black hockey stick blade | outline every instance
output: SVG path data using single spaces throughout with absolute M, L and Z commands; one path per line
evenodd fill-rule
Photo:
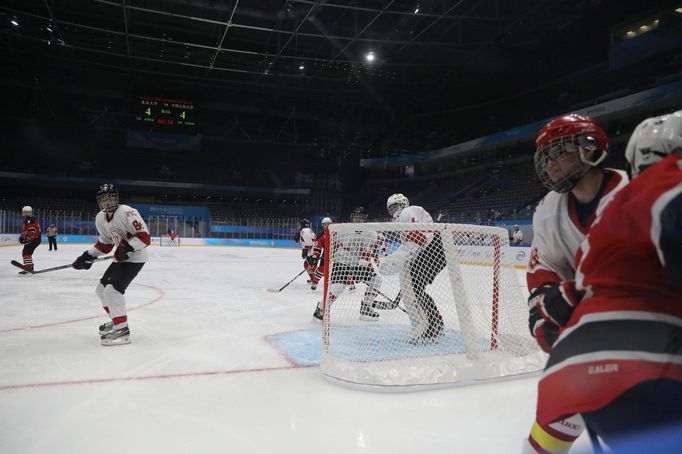
M 15 266 L 30 274 L 41 274 L 47 272 L 55 271 L 62 269 L 71 268 L 74 266 L 71 264 L 63 265 L 36 271 L 25 270 L 24 266 L 20 263 L 14 260 L 13 259 L 10 263 Z M 97 258 L 92 261 L 93 262 L 108 260 L 112 259 L 114 256 L 103 257 Z
M 308 270 L 304 269 L 292 279 L 281 287 L 279 289 L 275 288 L 268 288 L 267 291 L 273 293 L 278 293 L 280 292 L 305 272 Z

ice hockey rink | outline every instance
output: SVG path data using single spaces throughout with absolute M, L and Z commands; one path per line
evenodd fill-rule
M 301 270 L 300 251 L 263 248 L 192 247 L 168 248 L 150 247 L 150 260 L 126 293 L 132 344 L 108 348 L 100 346 L 97 326 L 107 320 L 93 291 L 107 264 L 95 263 L 90 271 L 63 270 L 37 275 L 19 276 L 9 261 L 21 259 L 19 247 L 0 247 L 0 311 L 0 454 L 61 453 L 298 453 L 518 453 L 534 418 L 537 377 L 408 393 L 384 393 L 361 391 L 338 386 L 325 379 L 318 369 L 321 324 L 313 323 L 311 315 L 322 291 L 311 292 L 302 276 L 279 294 L 267 293 L 267 287 L 281 287 Z M 38 269 L 70 263 L 88 246 L 60 244 L 58 252 L 48 252 L 46 243 L 38 248 L 33 258 Z M 581 436 L 577 451 L 589 450 L 589 441 Z

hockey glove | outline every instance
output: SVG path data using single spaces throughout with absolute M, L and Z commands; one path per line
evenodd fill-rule
M 125 240 L 121 240 L 114 254 L 116 261 L 121 262 L 126 261 L 129 257 L 129 253 L 136 250 Z
M 547 321 L 552 324 L 559 327 L 565 326 L 568 322 L 576 306 L 580 301 L 582 297 L 582 293 L 576 290 L 574 281 L 565 281 L 560 284 L 556 284 L 544 286 L 537 289 L 530 295 L 528 300 L 529 308 L 537 308 L 540 316 Z
M 529 315 L 529 327 L 531 334 L 535 339 L 537 343 L 546 353 L 550 353 L 554 344 L 559 336 L 559 328 L 543 319 L 537 307 L 534 306 L 530 308 Z
M 95 258 L 94 256 L 90 255 L 88 251 L 86 251 L 74 261 L 72 265 L 74 269 L 79 270 L 88 270 L 90 269 Z
M 305 260 L 309 267 L 313 269 L 316 268 L 318 263 L 319 257 L 315 257 L 314 255 L 310 255 L 306 257 Z

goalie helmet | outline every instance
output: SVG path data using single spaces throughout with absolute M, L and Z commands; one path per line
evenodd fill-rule
M 112 184 L 107 183 L 101 185 L 97 193 L 97 202 L 100 210 L 110 213 L 115 212 L 119 205 L 119 193 L 117 188 Z
M 310 221 L 309 220 L 305 218 L 301 218 L 299 221 L 299 225 L 301 229 L 309 227 L 310 223 Z
M 682 153 L 682 109 L 672 114 L 649 118 L 641 122 L 635 129 L 630 138 L 625 151 L 625 155 L 631 175 L 633 178 L 650 166 L 663 159 L 668 155 L 674 153 Z
M 22 216 L 32 216 L 33 210 L 31 206 L 24 206 L 22 209 Z
M 585 173 L 602 163 L 608 153 L 608 138 L 602 127 L 591 117 L 575 114 L 570 114 L 551 121 L 541 129 L 536 139 L 536 149 L 534 160 L 536 172 L 543 185 L 549 189 L 561 193 L 565 193 L 571 190 Z
M 397 193 L 390 196 L 387 201 L 387 209 L 389 214 L 395 219 L 397 218 L 401 211 L 405 208 L 410 206 L 408 198 L 401 193 Z
M 325 229 L 333 222 L 331 218 L 327 217 L 324 217 L 321 221 L 321 225 L 323 229 Z
M 356 208 L 352 211 L 350 215 L 350 219 L 351 223 L 365 223 L 368 217 L 368 214 L 364 207 L 361 206 Z

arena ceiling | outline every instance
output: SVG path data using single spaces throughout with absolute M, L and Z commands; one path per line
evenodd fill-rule
M 157 80 L 185 86 L 184 91 L 202 98 L 203 103 L 225 112 L 266 112 L 282 124 L 294 114 L 301 124 L 325 116 L 340 122 L 357 120 L 386 129 L 402 119 L 492 100 L 510 92 L 527 90 L 552 80 L 604 63 L 607 59 L 610 27 L 658 2 L 641 0 L 266 0 L 3 0 L 0 4 L 0 47 L 4 52 L 5 80 L 27 78 L 23 68 L 52 70 L 66 93 L 77 94 L 91 89 L 113 97 L 136 88 L 120 85 L 124 74 L 136 79 Z

